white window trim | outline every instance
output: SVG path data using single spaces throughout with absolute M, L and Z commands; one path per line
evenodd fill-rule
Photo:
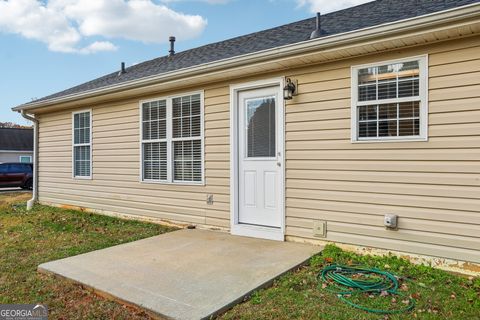
M 140 134 L 139 139 L 140 165 L 139 180 L 141 183 L 154 184 L 179 185 L 186 185 L 205 186 L 205 148 L 204 125 L 204 90 L 188 92 L 172 95 L 158 97 L 146 100 L 139 101 L 139 112 Z M 176 138 L 172 138 L 172 99 L 187 96 L 195 95 L 200 94 L 200 137 Z M 173 141 L 179 141 L 181 140 L 201 140 L 201 181 L 179 181 L 173 179 L 173 168 L 174 164 L 173 157 Z M 144 161 L 143 160 L 143 142 L 160 142 L 165 140 L 167 143 L 167 180 L 165 181 L 146 179 L 143 178 Z M 167 109 L 166 128 L 166 139 L 150 140 L 143 140 L 143 103 L 151 102 L 161 100 L 165 100 Z
M 19 162 L 22 163 L 21 159 L 25 157 L 28 157 L 29 159 L 29 163 L 32 163 L 32 156 L 26 155 L 21 156 L 23 155 L 19 156 Z
M 397 142 L 428 141 L 428 90 L 429 92 L 428 83 L 429 76 L 428 73 L 428 55 L 421 55 L 417 56 L 409 57 L 404 58 L 377 62 L 360 65 L 351 66 L 351 143 L 374 143 Z M 358 138 L 358 120 L 357 107 L 361 105 L 378 104 L 382 104 L 392 102 L 411 101 L 411 98 L 407 98 L 387 99 L 375 101 L 361 102 L 358 101 L 358 71 L 359 69 L 395 63 L 412 61 L 413 60 L 418 60 L 420 72 L 419 80 L 420 116 L 420 132 L 419 136 L 409 137 L 400 136 L 398 137 L 390 137 Z
M 93 131 L 92 120 L 93 116 L 92 109 L 86 109 L 82 110 L 79 110 L 72 113 L 71 121 L 72 125 L 72 178 L 74 179 L 87 180 L 91 180 L 93 175 L 92 169 L 93 167 L 93 150 L 92 145 Z M 74 116 L 81 113 L 85 113 L 89 111 L 90 117 L 90 128 L 89 143 L 75 144 L 75 137 L 74 133 L 75 129 Z M 90 176 L 75 176 L 75 146 L 90 146 Z

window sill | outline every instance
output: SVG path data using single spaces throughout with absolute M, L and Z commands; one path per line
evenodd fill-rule
M 352 144 L 375 143 L 379 143 L 408 142 L 428 142 L 428 138 L 426 137 L 414 137 L 412 138 L 394 138 L 374 139 L 358 140 L 352 139 L 351 142 Z
M 171 185 L 188 186 L 205 186 L 205 182 L 204 181 L 200 182 L 172 182 L 158 181 L 150 180 L 152 181 L 146 180 L 140 180 L 140 183 L 145 184 L 167 185 Z
M 73 179 L 76 180 L 93 180 L 92 176 L 73 176 Z

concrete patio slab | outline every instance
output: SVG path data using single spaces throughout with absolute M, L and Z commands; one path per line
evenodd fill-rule
M 136 305 L 161 316 L 176 319 L 204 319 L 222 312 L 243 300 L 243 298 L 254 290 L 269 284 L 277 277 L 307 261 L 312 255 L 321 251 L 321 247 L 295 243 L 273 241 L 235 236 L 219 232 L 200 230 L 182 230 L 43 264 L 38 267 L 39 272 L 51 273 L 67 278 L 122 301 Z

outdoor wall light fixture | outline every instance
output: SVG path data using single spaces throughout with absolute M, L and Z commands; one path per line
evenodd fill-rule
M 297 80 L 293 80 L 289 78 L 286 78 L 285 81 L 285 86 L 283 89 L 283 94 L 284 100 L 289 100 L 293 99 L 293 96 L 297 94 L 297 90 L 298 84 Z

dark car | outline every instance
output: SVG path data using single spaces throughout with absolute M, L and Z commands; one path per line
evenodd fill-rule
M 33 184 L 33 165 L 30 163 L 0 163 L 0 188 L 5 187 L 20 187 L 24 189 L 31 189 Z

